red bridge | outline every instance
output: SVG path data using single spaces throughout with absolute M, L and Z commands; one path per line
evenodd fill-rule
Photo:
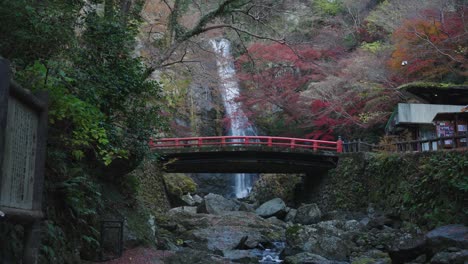
M 294 149 L 301 148 L 315 151 L 322 150 L 327 151 L 342 152 L 342 140 L 334 141 L 327 141 L 295 138 L 279 137 L 257 136 L 219 136 L 217 137 L 201 137 L 179 138 L 174 138 L 160 139 L 150 142 L 151 149 L 166 148 L 193 147 L 220 146 L 222 147 L 227 146 L 259 146 L 278 147 Z
M 168 172 L 197 173 L 308 173 L 335 167 L 338 157 L 337 153 L 342 152 L 342 141 L 329 141 L 280 137 L 256 136 L 221 136 L 218 137 L 164 138 L 150 141 L 150 148 L 158 154 L 158 159 L 165 163 L 164 169 Z

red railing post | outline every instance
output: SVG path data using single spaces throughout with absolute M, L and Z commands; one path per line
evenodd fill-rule
M 201 147 L 202 143 L 202 138 L 198 138 L 197 145 L 199 147 Z
M 295 148 L 295 141 L 293 138 L 291 141 L 291 147 L 290 145 L 291 149 L 293 149 Z
M 318 147 L 318 143 L 319 142 L 315 141 L 313 143 L 313 150 L 316 151 L 317 151 Z
M 148 143 L 150 148 L 153 147 L 154 147 L 155 143 L 154 145 L 153 138 L 150 138 L 149 143 Z
M 343 151 L 343 142 L 341 138 L 342 137 L 339 137 L 337 143 L 337 151 L 338 153 L 342 153 Z
M 270 136 L 268 139 L 268 146 L 271 147 L 272 145 L 272 139 Z
M 249 137 L 245 137 L 244 140 L 245 144 L 248 145 L 249 145 L 250 141 L 249 143 Z
M 177 147 L 181 146 L 179 145 L 179 141 L 177 138 L 175 141 L 175 146 Z
M 226 141 L 225 137 L 222 137 L 221 140 L 221 145 L 224 146 L 225 146 Z

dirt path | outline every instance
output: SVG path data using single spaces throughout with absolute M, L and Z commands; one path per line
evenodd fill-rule
M 95 262 L 95 264 L 163 264 L 165 258 L 173 254 L 172 252 L 153 249 L 151 248 L 145 248 L 139 247 L 137 248 L 131 249 L 124 251 L 122 257 L 112 260 L 104 262 Z

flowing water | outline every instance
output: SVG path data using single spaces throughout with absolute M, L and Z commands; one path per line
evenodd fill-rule
M 274 242 L 273 248 L 263 250 L 261 256 L 259 263 L 264 264 L 271 264 L 280 263 L 284 262 L 280 258 L 281 251 L 285 248 L 285 242 Z
M 249 122 L 248 118 L 243 111 L 240 103 L 236 101 L 239 94 L 239 85 L 236 76 L 233 60 L 230 49 L 230 42 L 225 39 L 219 39 L 217 40 L 211 40 L 210 42 L 217 56 L 217 66 L 220 83 L 220 91 L 225 109 L 226 116 L 229 121 L 228 131 L 227 135 L 232 136 L 253 136 L 257 135 L 256 131 L 253 125 Z M 262 248 L 253 250 L 259 259 L 259 263 L 266 264 L 281 263 L 279 256 L 285 246 L 284 242 L 275 242 L 270 249 Z M 247 196 L 250 192 L 257 174 L 238 173 L 234 175 L 234 193 L 237 198 L 242 198 Z
M 239 102 L 236 102 L 236 99 L 239 95 L 239 85 L 235 75 L 236 75 L 233 60 L 230 49 L 230 42 L 225 39 L 219 39 L 217 40 L 211 40 L 210 42 L 217 56 L 217 63 L 218 73 L 220 80 L 220 89 L 227 118 L 229 119 L 228 135 L 233 136 L 255 136 L 256 134 L 255 128 L 251 125 L 247 117 L 243 111 Z M 247 196 L 251 190 L 256 174 L 239 173 L 234 175 L 235 180 L 234 193 L 237 198 L 242 198 Z

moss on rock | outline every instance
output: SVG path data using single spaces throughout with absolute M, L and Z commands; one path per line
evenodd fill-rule
M 185 194 L 195 192 L 197 188 L 197 184 L 193 181 L 193 179 L 186 175 L 181 173 L 172 173 L 170 174 L 165 174 L 163 175 L 165 183 L 166 183 L 168 193 L 173 196 L 178 197 L 179 197 Z
M 302 226 L 300 225 L 291 225 L 293 226 L 289 226 L 286 230 L 286 236 L 289 237 L 293 237 L 297 235 L 302 230 Z

